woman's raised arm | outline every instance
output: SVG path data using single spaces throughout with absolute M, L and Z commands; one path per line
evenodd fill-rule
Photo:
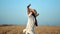
M 27 7 L 27 11 L 28 15 L 30 12 L 30 8 L 28 8 L 32 5 L 30 3 Z

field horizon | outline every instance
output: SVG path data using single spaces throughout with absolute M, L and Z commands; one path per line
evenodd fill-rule
M 25 27 L 25 25 L 11 25 L 3 24 L 5 25 L 0 25 L 0 34 L 24 34 L 22 32 Z M 35 34 L 60 34 L 60 26 L 36 26 L 38 27 L 35 26 L 34 30 L 35 28 Z

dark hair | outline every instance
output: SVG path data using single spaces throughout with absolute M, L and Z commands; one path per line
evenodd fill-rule
M 35 26 L 38 26 L 36 17 L 34 13 L 31 14 L 34 16 L 35 20 Z
M 35 14 L 33 12 L 32 15 L 36 18 Z

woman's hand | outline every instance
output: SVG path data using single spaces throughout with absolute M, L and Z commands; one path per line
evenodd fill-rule
M 28 8 L 32 5 L 30 4 L 26 7 Z

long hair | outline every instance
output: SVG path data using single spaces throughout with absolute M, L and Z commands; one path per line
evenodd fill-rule
M 34 13 L 31 14 L 34 16 L 35 20 L 35 26 L 38 26 L 36 17 Z

